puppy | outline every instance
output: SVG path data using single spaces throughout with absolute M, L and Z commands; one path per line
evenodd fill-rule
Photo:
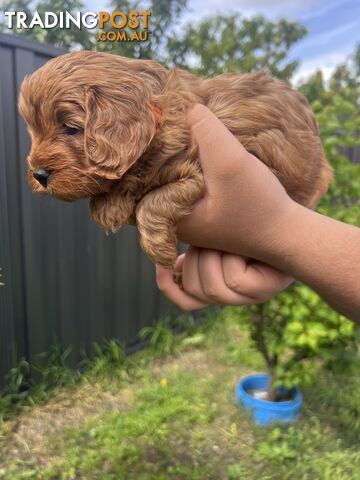
M 272 79 L 263 72 L 252 74 L 225 74 L 204 80 L 179 69 L 167 70 L 155 61 L 130 59 L 108 54 L 85 51 L 68 54 L 55 58 L 30 76 L 26 77 L 22 85 L 19 102 L 20 112 L 27 123 L 32 142 L 32 147 L 28 159 L 30 185 L 36 193 L 44 193 L 69 201 L 90 197 L 90 207 L 93 220 L 107 231 L 115 232 L 124 224 L 137 224 L 142 249 L 159 265 L 171 267 L 177 258 L 177 243 L 176 226 L 179 219 L 190 212 L 193 205 L 204 193 L 204 182 L 198 158 L 198 149 L 192 140 L 186 120 L 186 112 L 196 102 L 206 105 L 240 141 L 246 149 L 268 165 L 294 200 L 312 208 L 327 189 L 332 177 L 332 171 L 324 155 L 315 118 L 304 96 L 281 81 Z

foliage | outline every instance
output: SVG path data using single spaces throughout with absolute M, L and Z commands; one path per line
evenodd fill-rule
M 357 355 L 357 330 L 353 323 L 333 310 L 315 293 L 303 285 L 295 285 L 272 300 L 263 305 L 250 307 L 249 326 L 251 337 L 258 350 L 262 353 L 274 381 L 274 386 L 283 385 L 289 389 L 294 385 L 303 385 L 312 381 L 312 371 L 309 367 L 308 360 L 315 357 L 330 361 L 345 368 Z
M 93 342 L 93 350 L 90 355 L 83 351 L 82 357 L 76 366 L 70 364 L 71 347 L 64 349 L 56 338 L 48 351 L 37 355 L 29 362 L 23 358 L 19 359 L 16 365 L 11 369 L 6 377 L 6 386 L 0 394 L 0 421 L 9 418 L 20 411 L 24 407 L 33 406 L 47 400 L 60 389 L 73 387 L 86 379 L 90 381 L 106 378 L 109 385 L 113 377 L 120 381 L 127 381 L 131 363 L 125 355 L 122 344 L 116 339 L 109 340 L 105 339 L 100 343 Z M 86 373 L 82 376 L 81 371 Z
M 93 352 L 90 356 L 83 350 L 83 358 L 80 363 L 80 368 L 86 371 L 89 376 L 96 378 L 100 378 L 105 375 L 118 375 L 122 373 L 125 373 L 127 365 L 127 361 L 123 344 L 118 339 L 104 339 L 101 343 L 97 342 L 93 342 Z
M 120 55 L 132 58 L 153 59 L 160 61 L 164 61 L 166 45 L 173 34 L 173 28 L 181 15 L 187 6 L 187 0 L 149 0 L 146 10 L 151 12 L 151 16 L 149 20 L 150 30 L 151 33 L 148 42 L 97 42 L 96 50 Z M 126 0 L 121 3 L 121 11 L 127 13 L 131 11 L 141 11 L 145 9 L 140 6 L 140 2 L 132 2 Z M 119 9 L 118 1 L 114 0 L 110 4 L 110 10 L 115 11 Z M 107 25 L 105 30 L 111 30 L 111 26 Z
M 318 120 L 322 142 L 328 159 L 334 169 L 334 179 L 329 191 L 320 204 L 320 212 L 351 224 L 360 225 L 360 164 L 354 164 L 350 162 L 347 155 L 351 153 L 351 149 L 360 145 L 360 79 L 359 72 L 360 44 L 353 56 L 347 63 L 341 64 L 336 68 L 327 85 L 325 83 L 321 71 L 319 71 L 300 87 L 309 100 Z
M 31 365 L 32 371 L 32 378 L 34 382 L 34 385 L 45 385 L 48 391 L 65 386 L 69 386 L 77 382 L 77 373 L 72 371 L 68 363 L 69 357 L 72 351 L 72 347 L 64 348 L 55 337 L 53 344 L 51 346 L 49 351 L 38 354 L 34 359 Z
M 25 406 L 32 406 L 46 400 L 60 388 L 73 386 L 81 380 L 79 373 L 71 369 L 67 364 L 68 358 L 72 348 L 63 349 L 56 338 L 48 352 L 44 352 L 36 355 L 31 363 L 21 357 L 15 366 L 11 368 L 6 377 L 6 385 L 0 396 L 0 421 L 18 413 L 21 408 Z
M 170 317 L 165 317 L 167 318 L 162 319 L 151 326 L 144 327 L 139 333 L 139 338 L 143 340 L 147 340 L 149 344 L 155 355 L 161 357 L 166 356 L 172 354 L 176 352 L 177 344 L 172 328 L 171 321 Z
M 282 19 L 275 23 L 268 20 L 261 16 L 256 16 L 250 19 L 243 18 L 237 15 L 229 16 L 216 16 L 203 20 L 197 25 L 190 24 L 185 27 L 184 33 L 175 35 L 168 41 L 167 48 L 170 63 L 185 68 L 194 65 L 191 69 L 196 73 L 210 76 L 226 72 L 251 72 L 265 67 L 272 75 L 286 80 L 290 79 L 298 64 L 296 61 L 286 62 L 289 49 L 306 34 L 306 29 L 295 22 Z
M 76 47 L 86 49 L 92 49 L 95 41 L 94 33 L 86 29 L 78 29 L 72 26 L 68 29 L 52 28 L 54 29 L 41 29 L 38 25 L 31 29 L 19 29 L 15 28 L 9 32 L 4 18 L 0 18 L 0 29 L 7 33 L 12 32 L 25 37 L 34 39 L 38 41 L 48 43 L 63 48 L 68 49 Z M 77 12 L 84 12 L 86 4 L 81 0 L 6 0 L 3 4 L 2 11 L 24 11 L 30 20 L 37 9 L 41 17 L 47 11 L 55 12 L 66 11 L 74 15 Z

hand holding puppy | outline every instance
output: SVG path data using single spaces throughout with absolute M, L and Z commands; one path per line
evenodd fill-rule
M 272 232 L 283 224 L 291 213 L 293 203 L 278 180 L 265 165 L 248 152 L 215 116 L 205 106 L 197 105 L 189 113 L 188 117 L 194 139 L 199 146 L 200 160 L 204 174 L 206 189 L 205 196 L 196 203 L 192 213 L 181 220 L 178 227 L 178 235 L 183 241 L 201 248 L 191 247 L 186 254 L 179 256 L 175 269 L 182 274 L 183 291 L 174 283 L 171 271 L 157 266 L 157 278 L 158 286 L 169 299 L 185 310 L 199 309 L 209 304 L 239 305 L 261 303 L 265 302 L 290 285 L 292 278 L 259 261 L 250 260 L 243 256 L 222 252 L 221 250 L 236 252 L 242 251 L 245 255 L 258 258 L 264 242 L 272 242 Z
M 199 157 L 205 181 L 205 195 L 197 201 L 190 214 L 182 218 L 178 223 L 177 233 L 180 240 L 194 246 L 227 251 L 263 261 L 268 252 L 267 244 L 277 241 L 278 237 L 275 233 L 279 230 L 286 230 L 289 221 L 293 216 L 298 204 L 291 199 L 279 181 L 265 164 L 249 153 L 212 112 L 203 105 L 197 105 L 188 113 L 188 119 L 194 140 L 199 148 Z M 322 192 L 316 192 L 315 195 L 321 196 Z
M 204 197 L 196 203 L 191 213 L 178 223 L 178 235 L 180 239 L 194 246 L 185 255 L 178 258 L 176 269 L 183 274 L 183 291 L 173 282 L 170 272 L 157 266 L 157 278 L 160 289 L 173 301 L 186 310 L 200 308 L 210 303 L 238 304 L 259 303 L 266 301 L 291 283 L 291 279 L 279 270 L 304 282 L 316 291 L 337 310 L 354 320 L 360 321 L 360 302 L 358 292 L 360 281 L 360 228 L 344 224 L 319 214 L 293 201 L 287 194 L 278 180 L 266 166 L 244 148 L 206 107 L 197 104 L 189 113 L 188 117 L 193 136 L 199 147 L 201 164 L 204 174 L 206 189 Z M 313 206 L 318 202 L 315 196 L 312 201 Z

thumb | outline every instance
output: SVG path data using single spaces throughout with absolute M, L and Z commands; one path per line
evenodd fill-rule
M 175 263 L 175 271 L 178 273 L 182 273 L 183 271 L 183 267 L 185 258 L 185 254 L 181 254 L 177 259 Z
M 198 144 L 201 166 L 206 178 L 210 179 L 232 175 L 241 169 L 241 164 L 245 167 L 252 156 L 232 134 L 225 126 L 206 106 L 199 104 L 195 104 L 189 111 L 187 117 L 195 143 Z

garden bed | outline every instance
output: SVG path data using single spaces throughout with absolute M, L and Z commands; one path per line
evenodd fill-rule
M 304 390 L 304 410 L 298 422 L 289 427 L 256 428 L 246 413 L 233 403 L 234 387 L 239 378 L 250 373 L 261 372 L 264 367 L 260 355 L 250 346 L 247 332 L 238 326 L 234 310 L 230 309 L 221 319 L 200 331 L 193 331 L 190 337 L 181 337 L 173 343 L 173 354 L 156 360 L 156 348 L 133 355 L 124 375 L 124 369 L 109 369 L 109 374 L 85 375 L 81 383 L 70 388 L 62 388 L 44 404 L 26 409 L 0 426 L 0 478 L 7 480 L 34 479 L 163 480 L 167 479 L 180 480 L 233 480 L 245 478 L 277 479 L 358 479 L 360 468 L 360 382 L 355 373 L 342 377 L 313 365 L 320 373 L 316 391 L 310 386 Z

